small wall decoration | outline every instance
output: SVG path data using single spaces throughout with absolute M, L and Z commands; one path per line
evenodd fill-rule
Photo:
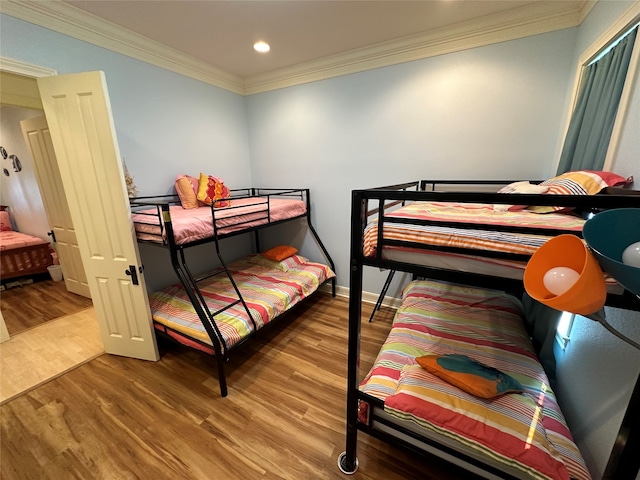
M 22 169 L 21 163 L 19 159 L 16 155 L 10 155 L 9 158 L 12 162 L 13 167 L 15 172 L 20 172 Z
M 4 147 L 0 146 L 0 154 L 3 159 L 11 161 L 14 172 L 19 172 L 23 169 L 21 163 L 19 159 L 16 155 L 8 155 L 8 153 Z M 3 167 L 3 172 L 5 176 L 9 176 L 9 170 Z

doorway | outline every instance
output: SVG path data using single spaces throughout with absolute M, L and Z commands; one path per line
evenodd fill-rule
M 18 277 L 4 283 L 6 288 L 0 294 L 0 310 L 10 339 L 0 345 L 0 367 L 2 374 L 0 393 L 0 403 L 4 403 L 102 354 L 104 349 L 91 299 L 66 291 L 65 282 L 55 281 L 47 273 L 30 277 Z M 20 120 L 43 115 L 36 82 L 32 76 L 27 75 L 13 80 L 20 81 L 18 89 L 12 92 L 3 81 L 2 122 L 2 144 L 21 160 L 21 172 L 8 169 L 9 176 L 3 175 L 3 202 L 15 206 L 12 210 L 19 212 L 18 229 L 48 241 L 49 225 L 28 147 L 21 132 Z M 10 94 L 6 103 L 8 89 Z
M 77 244 L 93 301 L 93 307 L 106 353 L 154 361 L 159 359 L 143 271 L 131 219 L 124 175 L 104 72 L 98 71 L 59 75 L 52 71 L 33 73 L 33 66 L 28 66 L 26 77 L 37 77 L 38 92 L 46 118 L 41 142 L 33 142 L 35 130 L 24 129 L 24 137 L 34 153 L 34 158 L 39 159 L 35 145 L 42 150 L 51 150 L 58 167 L 55 171 L 60 174 L 60 188 L 44 189 L 53 192 L 64 191 Z M 0 70 L 17 71 L 4 67 L 13 61 L 20 68 L 27 64 L 0 57 Z M 42 178 L 38 160 L 38 178 Z M 47 187 L 47 182 L 43 182 L 41 187 Z
M 51 242 L 52 258 L 48 262 L 60 263 L 64 273 L 63 284 L 59 285 L 51 280 L 60 280 L 59 275 L 48 276 L 46 269 L 42 275 L 3 279 L 3 287 L 8 288 L 2 297 L 9 334 L 14 334 L 39 324 L 93 305 L 90 301 L 75 299 L 71 292 L 87 297 L 90 295 L 66 199 L 42 106 L 39 89 L 35 78 L 1 70 L 3 88 L 0 100 L 2 112 L 0 134 L 4 160 L 2 180 L 2 204 L 9 205 L 7 209 L 14 232 L 3 233 L 3 248 L 14 248 L 28 242 Z M 28 266 L 29 258 L 15 255 L 16 263 Z M 37 273 L 43 270 L 31 268 L 29 273 Z M 33 284 L 36 288 L 16 288 Z

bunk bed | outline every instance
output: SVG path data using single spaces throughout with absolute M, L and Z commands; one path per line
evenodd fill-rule
M 49 242 L 35 236 L 15 231 L 10 218 L 8 207 L 0 205 L 0 277 L 3 281 L 19 277 L 47 273 L 47 268 L 53 264 L 53 258 L 51 254 Z
M 159 246 L 167 250 L 179 282 L 156 292 L 150 293 L 150 306 L 157 335 L 163 336 L 216 357 L 221 396 L 227 396 L 228 392 L 224 364 L 229 359 L 229 353 L 270 325 L 283 314 L 318 290 L 323 284 L 331 282 L 333 297 L 336 291 L 335 267 L 332 259 L 311 222 L 311 205 L 309 189 L 278 189 L 249 188 L 230 190 L 224 200 L 191 208 L 183 208 L 184 200 L 178 195 L 167 195 L 140 197 L 130 200 L 133 222 L 138 242 Z M 267 258 L 258 252 L 228 263 L 222 254 L 221 240 L 239 235 L 253 233 L 255 250 L 263 253 L 260 246 L 260 231 L 265 228 L 305 218 L 308 227 L 324 256 L 327 264 L 314 262 L 300 255 L 292 247 L 276 248 L 277 256 Z M 215 249 L 220 267 L 195 276 L 188 264 L 185 253 L 189 248 L 210 243 Z
M 422 181 L 352 192 L 351 218 L 349 332 L 346 449 L 337 459 L 341 472 L 352 475 L 357 469 L 357 438 L 360 431 L 424 455 L 436 455 L 468 470 L 471 475 L 488 478 L 590 478 L 560 410 L 545 373 L 523 325 L 523 273 L 527 260 L 546 240 L 565 233 L 581 237 L 582 225 L 591 214 L 611 208 L 640 207 L 640 197 L 621 194 L 557 195 L 526 193 L 497 193 L 499 189 L 516 181 Z M 366 266 L 389 270 L 389 278 L 397 271 L 412 273 L 413 281 L 403 289 L 402 305 L 398 308 L 388 337 L 371 369 L 361 376 L 359 350 L 362 315 L 363 272 Z M 605 473 L 605 478 L 634 479 L 638 471 L 640 440 L 640 382 L 636 383 Z M 434 368 L 433 359 L 461 354 L 464 360 L 517 380 L 518 391 L 484 399 L 439 364 Z M 640 298 L 608 278 L 606 305 L 640 312 Z M 545 215 L 524 211 L 526 206 L 539 206 Z

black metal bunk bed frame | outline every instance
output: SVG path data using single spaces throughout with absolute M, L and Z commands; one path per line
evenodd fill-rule
M 389 270 L 389 275 L 369 321 L 381 303 L 395 271 L 411 273 L 415 277 L 424 277 L 500 290 L 519 296 L 524 292 L 524 283 L 520 280 L 457 271 L 406 263 L 382 258 L 383 246 L 399 246 L 526 261 L 529 257 L 525 255 L 426 245 L 417 243 L 383 239 L 384 223 L 408 223 L 470 229 L 487 229 L 510 232 L 549 235 L 568 233 L 581 236 L 581 232 L 492 225 L 488 227 L 476 224 L 395 218 L 384 215 L 391 208 L 413 201 L 556 206 L 574 207 L 583 215 L 611 208 L 640 208 L 640 195 L 608 194 L 586 196 L 488 193 L 481 191 L 458 191 L 458 187 L 478 189 L 484 186 L 510 184 L 515 180 L 460 181 L 456 180 L 424 180 L 352 192 L 350 256 L 350 282 L 348 342 L 348 372 L 346 426 L 346 450 L 338 457 L 338 466 L 343 473 L 352 474 L 358 469 L 357 451 L 357 434 L 361 431 L 392 444 L 397 444 L 420 455 L 430 455 L 426 449 L 437 450 L 445 458 L 453 459 L 454 463 L 469 465 L 471 469 L 488 473 L 501 478 L 515 478 L 497 468 L 389 422 L 375 414 L 371 407 L 368 425 L 358 420 L 358 404 L 361 399 L 373 406 L 383 408 L 382 401 L 359 390 L 359 356 L 362 310 L 363 267 L 368 266 Z M 640 468 L 640 391 L 640 376 L 636 382 L 606 467 L 603 479 L 634 480 Z M 605 305 L 640 312 L 640 297 L 626 290 L 619 294 L 608 294 Z M 369 219 L 374 215 L 378 217 L 377 248 L 375 257 L 364 257 L 363 252 L 363 235 Z M 373 427 L 374 421 L 400 434 L 404 439 Z M 411 440 L 427 444 L 426 448 L 416 446 Z M 437 186 L 444 186 L 447 191 L 436 191 Z M 377 206 L 370 210 L 370 202 Z
M 225 229 L 217 224 L 215 203 L 211 205 L 213 233 L 211 237 L 180 244 L 176 244 L 170 210 L 171 205 L 181 205 L 180 198 L 176 195 L 147 196 L 130 199 L 130 203 L 133 213 L 157 218 L 159 232 L 154 239 L 138 239 L 138 242 L 168 248 L 172 265 L 211 341 L 211 345 L 194 338 L 190 340 L 207 348 L 213 347 L 216 359 L 221 396 L 226 397 L 228 393 L 224 364 L 229 358 L 229 351 L 238 347 L 258 333 L 255 322 L 229 270 L 221 252 L 220 241 L 227 238 L 253 232 L 256 252 L 260 252 L 260 242 L 259 231 L 266 228 L 304 218 L 313 236 L 333 271 L 335 267 L 333 260 L 320 238 L 311 221 L 311 206 L 309 189 L 246 188 L 230 190 L 230 197 L 224 200 L 232 202 L 230 206 L 223 208 L 228 211 L 241 208 L 245 205 L 233 206 L 234 201 L 254 198 L 259 200 L 250 205 L 264 205 L 260 211 L 264 217 L 236 221 L 233 225 L 237 226 L 263 219 L 265 223 L 227 233 L 220 233 L 219 229 Z M 227 346 L 214 320 L 215 316 L 238 304 L 242 304 L 254 328 L 250 334 L 231 347 Z M 236 301 L 215 312 L 210 311 L 198 286 L 202 281 L 224 273 L 229 279 L 238 297 Z M 185 250 L 192 247 L 213 242 L 221 267 L 196 277 L 192 274 L 186 261 Z M 298 198 L 306 203 L 305 213 L 287 219 L 274 221 L 271 218 L 271 198 Z M 332 296 L 336 296 L 336 278 L 332 277 Z M 154 208 L 155 213 L 143 213 L 139 211 Z M 157 333 L 171 339 L 165 332 L 157 330 Z M 233 219 L 234 215 L 225 216 L 225 220 Z M 273 321 L 263 327 L 260 331 L 272 325 Z M 172 330 L 163 325 L 163 329 Z M 243 215 L 238 212 L 237 217 Z

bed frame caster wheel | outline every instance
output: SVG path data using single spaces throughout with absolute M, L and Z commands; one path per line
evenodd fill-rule
M 352 469 L 347 467 L 346 460 L 346 452 L 342 452 L 339 456 L 337 462 L 339 468 L 341 472 L 348 475 L 352 475 L 357 471 L 359 464 L 357 456 L 355 460 L 355 464 Z

